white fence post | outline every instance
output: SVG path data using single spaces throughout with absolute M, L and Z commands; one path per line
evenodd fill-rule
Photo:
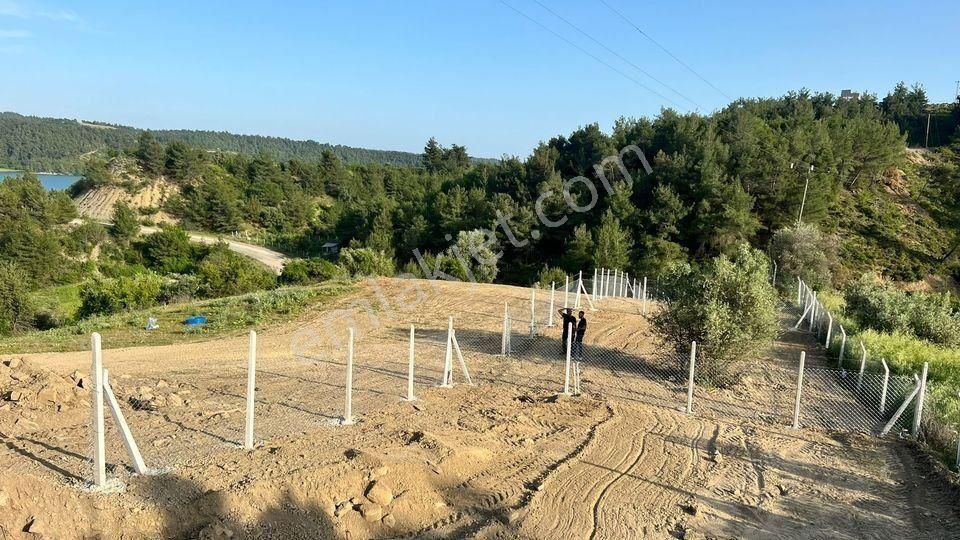
M 867 351 L 861 339 L 860 345 L 862 352 L 860 366 L 858 374 L 857 387 L 858 392 L 861 390 L 863 377 L 867 358 Z
M 134 470 L 138 474 L 145 475 L 150 473 L 146 467 L 136 442 L 121 410 L 115 396 L 109 383 L 109 374 L 107 369 L 103 369 L 102 381 L 105 395 L 112 415 L 120 431 L 123 443 L 132 462 Z
M 833 320 L 831 312 L 827 312 L 828 320 L 828 326 L 825 341 L 825 347 L 828 353 L 831 345 Z
M 408 367 L 408 374 L 407 397 L 407 401 L 413 401 L 416 399 L 414 393 L 415 346 L 415 330 L 414 325 L 411 325 L 409 335 Z
M 847 335 L 842 325 L 838 325 L 842 335 L 842 339 L 839 353 L 838 358 L 838 367 L 842 367 L 844 358 L 845 350 L 845 346 L 847 338 Z
M 793 424 L 793 429 L 799 429 L 800 408 L 805 362 L 805 351 L 801 351 L 798 373 L 797 389 L 795 401 Z
M 536 287 L 531 287 L 530 314 L 531 314 L 530 325 L 530 336 L 531 338 L 535 336 L 536 332 Z
M 452 341 L 457 357 L 465 378 L 468 384 L 472 386 L 474 384 L 471 377 L 467 366 L 454 331 L 452 335 Z M 451 373 L 452 371 L 452 365 L 451 367 Z M 452 383 L 452 377 L 451 380 Z
M 508 306 L 507 302 L 504 302 L 503 327 L 502 339 L 501 348 L 501 356 L 508 356 L 508 341 L 509 329 L 508 310 Z
M 549 310 L 548 317 L 548 327 L 552 327 L 554 326 L 555 292 L 555 282 L 551 282 L 551 290 Z
M 886 400 L 888 390 L 888 386 L 890 374 L 890 371 L 885 359 L 880 359 L 884 370 L 884 376 L 881 393 L 879 408 L 880 413 L 883 414 L 885 410 Z
M 444 360 L 444 369 L 441 387 L 450 387 L 452 384 L 452 375 L 453 339 L 453 318 L 451 315 L 448 319 L 448 330 Z
M 776 288 L 776 282 L 778 267 L 776 261 L 773 261 L 773 263 L 774 269 L 773 267 L 772 286 Z
M 914 439 L 918 438 L 922 419 L 922 415 L 926 391 L 928 371 L 928 363 L 925 362 L 922 369 L 921 377 L 917 399 L 916 410 L 912 430 L 912 435 Z
M 577 285 L 576 286 L 577 289 L 575 297 L 575 307 L 579 309 L 581 304 L 580 293 L 581 295 L 582 281 L 582 271 L 578 271 Z
M 569 306 L 569 276 L 565 275 L 564 297 L 564 301 L 563 306 L 565 308 Z
M 354 340 L 354 328 L 350 327 L 348 334 L 347 354 L 346 377 L 345 402 L 344 417 L 342 421 L 342 425 L 349 425 L 353 424 L 352 407 L 353 370 Z
M 257 341 L 257 333 L 252 329 L 249 333 L 248 344 L 248 371 L 246 395 L 246 420 L 245 425 L 244 448 L 251 451 L 254 447 L 254 428 L 255 394 L 256 361 Z
M 598 290 L 598 273 L 595 267 L 594 272 L 593 280 L 591 284 L 591 294 L 594 301 L 598 300 L 597 292 Z
M 98 488 L 103 488 L 106 484 L 105 454 L 104 419 L 103 371 L 102 362 L 101 335 L 95 332 L 91 335 L 92 358 L 92 370 L 91 377 L 93 385 L 93 426 L 94 436 L 93 463 L 94 467 L 93 474 L 93 485 Z
M 689 362 L 688 381 L 687 401 L 686 414 L 692 414 L 694 391 L 695 369 L 695 362 L 697 346 L 696 341 L 692 341 L 691 346 Z
M 921 388 L 921 382 L 914 372 L 914 377 L 916 384 L 915 388 L 913 389 L 881 431 L 881 436 L 885 436 L 892 428 L 895 425 L 910 403 L 917 395 Z
M 797 305 L 799 306 L 802 301 L 802 288 L 803 284 L 801 279 L 798 276 L 797 280 L 798 284 L 797 293 Z
M 648 296 L 647 291 L 647 278 L 645 275 L 643 279 L 642 302 L 642 314 L 645 315 L 647 314 L 647 300 Z
M 565 359 L 565 372 L 564 389 L 563 393 L 566 395 L 570 395 L 570 380 L 571 358 L 573 334 L 575 330 L 573 323 L 568 323 L 567 328 L 568 332 L 567 333 L 566 352 Z

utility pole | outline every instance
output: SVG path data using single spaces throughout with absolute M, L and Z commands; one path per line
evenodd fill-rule
M 809 185 L 810 177 L 814 170 L 814 166 L 810 165 L 806 179 L 803 194 L 802 200 L 798 216 L 797 224 L 799 225 L 802 221 L 802 217 Z M 793 169 L 795 164 L 791 162 L 791 169 Z
M 930 124 L 931 118 L 931 114 L 932 113 L 928 112 L 926 127 L 925 138 L 925 143 L 924 147 L 928 149 L 929 138 Z

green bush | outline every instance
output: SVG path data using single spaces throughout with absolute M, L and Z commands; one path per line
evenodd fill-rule
M 345 272 L 352 276 L 393 276 L 395 273 L 395 263 L 393 259 L 381 251 L 376 251 L 369 248 L 342 248 L 339 254 L 338 262 Z
M 166 227 L 161 230 L 145 237 L 137 246 L 142 255 L 145 262 L 150 268 L 162 274 L 171 273 L 189 273 L 195 268 L 195 257 L 198 251 L 202 251 L 202 247 L 191 244 L 189 237 L 185 231 L 178 227 Z
M 345 272 L 342 269 L 333 263 L 325 259 L 319 258 L 311 258 L 309 259 L 294 259 L 287 262 L 284 266 L 279 281 L 284 284 L 295 285 L 300 285 L 325 281 L 339 277 Z
M 550 289 L 552 282 L 559 289 L 563 288 L 566 281 L 567 275 L 564 270 L 555 267 L 553 268 L 544 267 L 539 274 L 538 278 L 538 282 L 541 288 L 546 289 Z
M 939 346 L 898 332 L 892 333 L 883 333 L 868 329 L 856 335 L 856 339 L 862 340 L 871 358 L 885 359 L 894 372 L 903 374 L 920 373 L 924 362 L 929 362 L 929 375 L 932 380 L 960 382 L 960 349 Z
M 814 290 L 821 290 L 831 285 L 832 268 L 836 263 L 836 244 L 832 237 L 824 236 L 814 224 L 799 224 L 792 227 L 781 229 L 776 232 L 771 241 L 771 254 L 777 265 L 778 284 L 781 290 L 791 291 L 795 289 L 797 276 Z
M 29 328 L 33 315 L 33 308 L 30 296 L 30 281 L 26 273 L 14 263 L 0 260 L 0 335 L 6 335 Z
M 860 328 L 871 329 L 885 333 L 895 333 L 914 336 L 932 343 L 950 346 L 960 345 L 960 317 L 954 311 L 948 294 L 925 293 L 921 292 L 909 293 L 899 290 L 890 285 L 877 282 L 868 276 L 863 276 L 844 291 L 846 314 L 852 318 Z
M 147 272 L 132 276 L 112 278 L 98 277 L 83 283 L 80 288 L 81 305 L 77 315 L 84 317 L 117 313 L 122 311 L 149 307 L 156 304 L 162 285 L 161 277 L 151 272 Z
M 748 365 L 769 348 L 778 331 L 778 301 L 776 292 L 767 279 L 770 260 L 762 253 L 742 243 L 732 259 L 720 255 L 697 270 L 684 264 L 674 266 L 662 280 L 662 290 L 666 297 L 666 305 L 653 319 L 654 326 L 667 343 L 677 352 L 681 365 L 686 366 L 691 340 L 698 342 L 697 379 L 710 386 L 729 386 L 739 381 Z
M 198 276 L 189 274 L 169 274 L 165 278 L 158 298 L 160 302 L 167 304 L 185 302 L 192 300 L 198 296 L 201 285 L 201 281 Z
M 201 281 L 200 290 L 200 295 L 207 298 L 236 295 L 264 289 L 272 289 L 276 284 L 276 278 L 270 271 L 251 260 L 228 250 L 224 245 L 218 245 L 201 261 L 196 274 Z

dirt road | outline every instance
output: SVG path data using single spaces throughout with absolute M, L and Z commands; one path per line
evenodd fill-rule
M 257 380 L 257 449 L 249 453 L 236 448 L 243 429 L 246 339 L 238 338 L 163 347 L 106 350 L 103 358 L 149 466 L 170 468 L 160 476 L 133 476 L 111 421 L 108 436 L 109 473 L 125 483 L 123 494 L 92 495 L 79 487 L 89 475 L 89 393 L 81 389 L 69 401 L 58 392 L 73 370 L 88 370 L 87 352 L 31 355 L 16 370 L 23 382 L 0 382 L 0 391 L 23 390 L 26 396 L 0 410 L 5 453 L 0 454 L 0 538 L 19 534 L 33 519 L 57 537 L 108 536 L 196 538 L 325 538 L 466 537 L 489 538 L 817 538 L 948 538 L 960 534 L 955 495 L 913 447 L 898 440 L 789 427 L 793 374 L 789 362 L 770 362 L 752 378 L 749 390 L 696 391 L 694 415 L 684 413 L 685 389 L 673 353 L 663 355 L 634 301 L 606 300 L 590 317 L 581 396 L 561 396 L 565 367 L 558 354 L 558 329 L 545 327 L 548 303 L 538 304 L 535 337 L 529 338 L 529 290 L 507 286 L 376 280 L 326 310 L 260 333 Z M 449 316 L 475 385 L 467 385 L 458 366 L 453 388 L 438 388 Z M 347 326 L 355 328 L 354 426 L 342 426 Z M 416 325 L 416 402 L 405 401 L 409 324 Z M 513 357 L 499 357 L 505 301 L 513 324 Z M 801 334 L 790 334 L 776 350 L 815 346 Z
M 226 243 L 230 250 L 253 259 L 261 263 L 278 275 L 282 272 L 283 266 L 288 259 L 282 254 L 264 247 L 237 241 L 224 237 L 193 232 L 187 232 L 191 241 L 206 244 L 214 244 L 222 241 Z M 145 226 L 141 228 L 141 234 L 150 234 L 159 230 L 158 228 Z

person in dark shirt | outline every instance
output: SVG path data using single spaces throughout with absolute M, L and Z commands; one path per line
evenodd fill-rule
M 572 308 L 564 308 L 559 311 L 561 318 L 562 331 L 561 350 L 561 354 L 565 356 L 569 332 L 571 325 L 576 329 L 576 319 L 572 313 Z
M 579 360 L 583 360 L 583 340 L 587 327 L 587 323 L 584 311 L 579 311 L 579 319 L 576 326 L 576 333 L 574 339 L 572 355 Z

